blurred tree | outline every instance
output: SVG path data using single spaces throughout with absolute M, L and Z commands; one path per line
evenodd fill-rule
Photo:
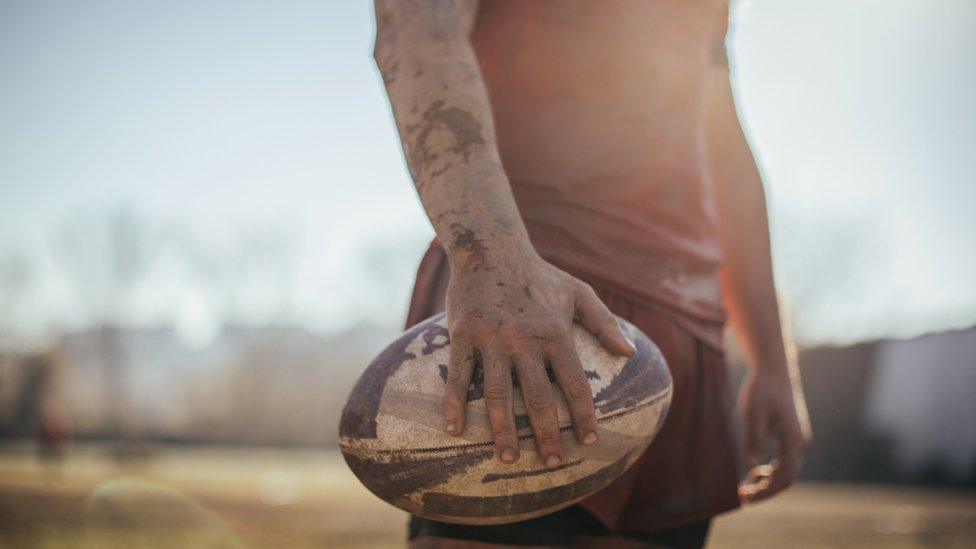
M 134 289 L 149 270 L 154 256 L 154 242 L 143 219 L 127 209 L 119 209 L 103 217 L 80 217 L 69 220 L 62 229 L 56 248 L 59 253 L 61 270 L 73 284 L 75 293 L 91 322 L 98 330 L 97 344 L 103 367 L 105 425 L 108 432 L 126 436 L 127 394 L 128 390 L 127 375 L 128 364 L 125 347 L 121 334 L 122 328 L 132 325 L 133 299 Z
M 0 258 L 0 431 L 6 431 L 14 427 L 17 416 L 17 402 L 24 398 L 23 391 L 29 391 L 35 386 L 26 379 L 22 368 L 18 368 L 15 355 L 23 350 L 15 331 L 25 296 L 33 283 L 34 270 L 26 255 L 13 250 Z
M 2 356 L 14 350 L 16 339 L 14 335 L 14 327 L 18 324 L 16 316 L 21 313 L 20 308 L 33 282 L 34 272 L 33 267 L 26 255 L 18 252 L 9 252 L 7 255 L 0 257 L 0 363 L 4 362 Z
M 296 271 L 295 237 L 286 230 L 273 226 L 245 227 L 236 232 L 234 239 L 229 245 L 202 241 L 199 236 L 176 230 L 170 235 L 177 251 L 193 279 L 209 302 L 219 324 L 268 324 L 283 323 L 291 320 L 295 312 L 294 276 Z
M 878 226 L 868 223 L 855 211 L 826 218 L 798 210 L 775 218 L 773 230 L 775 262 L 778 288 L 789 315 L 795 337 L 802 344 L 818 343 L 826 339 L 837 338 L 838 326 L 843 326 L 851 333 L 863 334 L 862 326 L 878 320 L 868 316 L 885 309 L 876 303 L 887 296 L 889 274 L 884 271 L 892 264 L 891 240 Z
M 362 247 L 357 257 L 356 271 L 363 273 L 361 283 L 356 295 L 345 296 L 352 299 L 345 304 L 349 312 L 349 317 L 360 322 L 375 319 L 385 319 L 384 325 L 400 328 L 404 319 L 411 293 L 414 276 L 421 257 L 418 252 L 424 249 L 426 239 L 420 235 L 400 235 L 395 238 L 375 238 Z

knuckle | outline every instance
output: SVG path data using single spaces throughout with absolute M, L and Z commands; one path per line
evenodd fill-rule
M 499 330 L 499 339 L 504 342 L 506 348 L 517 350 L 524 348 L 530 332 L 526 331 L 524 323 L 508 323 Z
M 456 320 L 450 323 L 448 327 L 448 331 L 452 333 L 450 334 L 455 337 L 463 335 L 469 328 L 471 324 L 466 318 L 461 318 L 463 319 Z
M 504 425 L 492 426 L 491 430 L 492 434 L 494 440 L 502 442 L 506 441 L 512 437 L 514 433 L 511 427 L 508 424 Z
M 444 416 L 452 416 L 456 415 L 458 410 L 457 401 L 454 397 L 450 396 L 446 396 L 444 399 Z
M 508 336 L 512 339 L 516 339 L 520 340 L 528 338 L 538 331 L 538 321 L 534 320 L 519 320 L 508 323 Z
M 479 315 L 469 314 L 456 321 L 451 327 L 450 331 L 453 336 L 462 338 L 470 336 L 479 332 L 484 324 L 483 318 Z
M 567 384 L 566 390 L 570 398 L 576 400 L 584 399 L 590 395 L 590 389 L 589 382 L 582 376 L 574 376 Z
M 531 410 L 537 412 L 549 409 L 553 404 L 552 396 L 549 387 L 537 383 L 529 385 L 526 389 L 525 399 L 527 407 Z
M 505 402 L 509 399 L 510 391 L 508 387 L 501 383 L 493 383 L 485 386 L 484 395 L 486 402 L 494 404 L 500 404 Z
M 534 434 L 539 445 L 546 446 L 555 446 L 560 444 L 559 432 L 553 429 L 542 429 Z
M 457 391 L 447 391 L 444 395 L 444 404 L 446 407 L 459 408 L 465 402 L 462 398 L 462 394 Z
M 459 415 L 460 411 L 459 401 L 453 396 L 447 396 L 444 401 L 444 407 L 443 411 L 445 418 L 452 419 Z
M 587 283 L 582 281 L 578 281 L 579 285 L 579 291 L 587 296 L 596 296 L 595 291 L 591 285 Z
M 573 340 L 572 333 L 569 326 L 559 326 L 551 331 L 548 340 L 549 344 L 548 351 L 552 356 L 565 358 L 565 362 L 573 362 L 578 360 L 578 357 Z
M 614 335 L 619 331 L 619 327 L 609 312 L 604 310 L 600 315 L 601 317 L 597 323 L 597 332 L 603 335 Z
M 453 343 L 469 338 L 472 335 L 473 329 L 470 324 L 464 321 L 462 321 L 455 324 L 450 330 L 451 339 Z
M 537 333 L 541 333 L 553 339 L 559 336 L 563 326 L 554 318 L 545 318 L 547 319 L 537 321 L 535 324 L 535 329 Z
M 592 431 L 597 428 L 597 424 L 595 416 L 591 414 L 586 414 L 580 418 L 576 421 L 576 425 L 577 431 L 585 435 L 585 431 Z
M 467 382 L 466 378 L 459 367 L 453 367 L 448 370 L 447 378 L 445 382 L 448 387 L 453 390 L 466 389 L 467 387 Z

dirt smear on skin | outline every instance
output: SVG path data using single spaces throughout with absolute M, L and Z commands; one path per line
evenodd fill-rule
M 477 237 L 473 230 L 455 222 L 451 227 L 453 237 L 452 244 L 453 249 L 466 251 L 467 257 L 465 268 L 466 272 L 473 272 L 483 269 L 487 271 L 491 270 L 487 263 L 486 255 L 488 250 L 481 239 Z
M 410 152 L 411 164 L 421 173 L 429 172 L 432 178 L 441 176 L 452 164 L 445 160 L 445 164 L 436 169 L 433 165 L 441 159 L 441 152 L 448 152 L 461 157 L 464 162 L 468 162 L 471 154 L 476 148 L 485 144 L 482 125 L 470 112 L 455 106 L 446 106 L 442 99 L 432 103 L 423 114 L 420 122 L 406 126 L 406 133 L 413 137 Z M 432 136 L 443 131 L 450 133 L 455 144 L 439 151 L 431 141 Z

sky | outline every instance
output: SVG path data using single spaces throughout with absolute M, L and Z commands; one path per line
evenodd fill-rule
M 130 1 L 10 1 L 0 5 L 0 287 L 0 328 L 24 340 L 83 326 L 109 314 L 139 325 L 175 324 L 190 340 L 206 342 L 226 316 L 242 322 L 288 322 L 324 332 L 367 323 L 389 327 L 401 325 L 416 265 L 432 233 L 406 172 L 381 82 L 371 58 L 372 2 Z M 730 40 L 738 106 L 767 183 L 777 282 L 799 337 L 809 343 L 910 335 L 976 324 L 976 217 L 970 212 L 976 201 L 976 123 L 975 4 L 970 0 L 911 1 L 907 0 L 759 0 L 734 2 L 734 33 Z M 151 251 L 117 305 L 108 293 L 98 245 L 122 227 L 136 227 Z

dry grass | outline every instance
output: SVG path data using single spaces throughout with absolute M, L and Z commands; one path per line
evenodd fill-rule
M 59 468 L 38 463 L 28 445 L 0 447 L 0 547 L 186 546 L 217 542 L 226 546 L 323 547 L 403 547 L 406 515 L 374 498 L 353 478 L 336 452 L 267 449 L 171 448 L 145 453 L 136 459 L 120 460 L 102 446 L 75 446 Z M 918 489 L 815 485 L 805 484 L 768 503 L 718 519 L 711 537 L 711 547 L 976 547 L 976 495 Z M 192 514 L 190 522 L 173 515 Z

